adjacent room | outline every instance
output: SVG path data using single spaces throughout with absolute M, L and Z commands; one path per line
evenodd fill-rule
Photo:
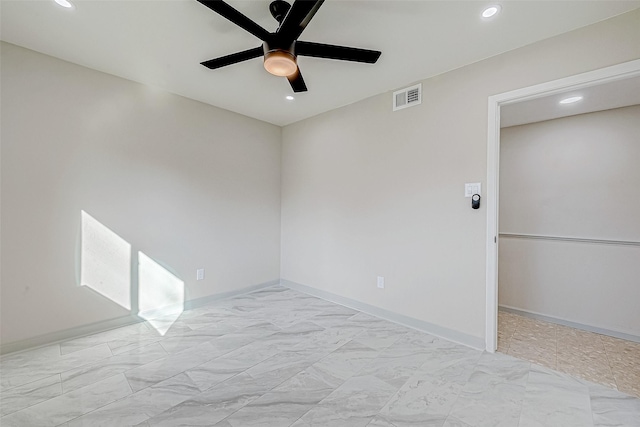
M 500 314 L 498 351 L 599 383 L 608 385 L 636 396 L 640 395 L 640 382 L 630 374 L 637 362 L 632 353 L 628 353 L 626 341 L 638 342 L 640 319 L 636 301 L 640 300 L 640 289 L 637 285 L 640 274 L 640 223 L 637 219 L 638 199 L 631 197 L 640 178 L 635 162 L 640 156 L 638 137 L 640 133 L 640 78 L 634 77 L 510 105 L 501 110 L 500 177 L 500 233 L 499 292 Z
M 640 93 L 640 1 L 347 1 L 179 0 L 172 1 L 0 0 L 1 283 L 0 294 L 0 425 L 5 426 L 389 426 L 637 426 L 640 419 L 640 276 L 637 166 L 640 162 L 639 104 L 636 100 L 555 116 L 534 116 L 552 109 L 539 103 L 565 94 L 600 101 Z M 509 121 L 518 107 L 530 116 L 523 121 Z

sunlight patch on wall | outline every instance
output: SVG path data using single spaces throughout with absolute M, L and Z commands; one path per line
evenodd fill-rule
M 180 315 L 184 308 L 184 282 L 142 252 L 138 252 L 138 286 L 139 316 L 147 320 L 161 335 L 165 334 Z
M 81 248 L 80 285 L 88 287 L 128 310 L 131 310 L 131 297 L 130 293 L 131 275 L 131 245 L 115 233 L 84 211 L 81 211 Z

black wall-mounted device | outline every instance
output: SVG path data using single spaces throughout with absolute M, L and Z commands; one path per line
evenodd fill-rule
M 474 209 L 478 209 L 480 206 L 480 202 L 481 196 L 478 194 L 474 194 L 471 198 L 472 208 Z

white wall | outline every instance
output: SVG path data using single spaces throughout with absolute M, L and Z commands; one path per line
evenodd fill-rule
M 500 198 L 500 232 L 509 233 L 605 240 L 640 241 L 640 197 L 638 193 L 640 176 L 640 105 L 501 129 Z M 640 336 L 640 285 L 640 246 L 606 245 L 503 237 L 500 242 L 499 267 L 499 303 L 505 306 L 613 331 Z
M 282 278 L 449 329 L 457 339 L 484 347 L 485 317 L 485 256 L 486 211 L 484 204 L 478 211 L 470 209 L 470 200 L 463 197 L 464 182 L 486 182 L 487 164 L 487 98 L 492 95 L 640 58 L 640 10 L 519 49 L 423 81 L 423 105 L 392 113 L 390 92 L 284 127 L 283 134 L 282 212 Z M 386 276 L 386 289 L 376 289 L 376 275 Z
M 1 43 L 2 122 L 2 304 L 2 345 L 126 315 L 128 311 L 79 283 L 81 209 L 89 214 L 131 244 L 134 277 L 140 250 L 185 282 L 186 300 L 232 291 L 279 279 L 281 128 L 11 45 Z M 206 280 L 195 282 L 196 268 L 206 268 Z

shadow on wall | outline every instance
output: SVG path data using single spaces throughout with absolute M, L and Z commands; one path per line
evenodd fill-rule
M 81 211 L 80 285 L 89 288 L 102 296 L 146 320 L 163 336 L 184 310 L 184 282 L 141 251 L 137 253 L 137 280 L 132 280 L 132 253 L 131 244 L 84 211 Z M 133 298 L 137 293 L 137 300 Z

